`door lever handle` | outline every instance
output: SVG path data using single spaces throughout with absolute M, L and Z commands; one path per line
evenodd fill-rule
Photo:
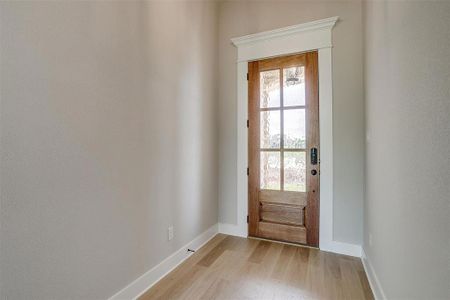
M 311 148 L 310 152 L 310 156 L 311 164 L 313 165 L 317 165 L 318 159 L 318 157 L 317 148 L 313 147 L 315 148 Z

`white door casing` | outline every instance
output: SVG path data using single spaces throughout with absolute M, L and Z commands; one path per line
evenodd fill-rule
M 329 18 L 240 37 L 231 39 L 232 43 L 236 46 L 238 51 L 237 68 L 237 175 L 237 225 L 221 224 L 219 230 L 225 233 L 247 237 L 248 233 L 247 220 L 248 209 L 247 170 L 248 151 L 247 146 L 248 93 L 247 70 L 248 62 L 261 59 L 278 56 L 317 50 L 319 67 L 319 106 L 320 148 L 320 212 L 319 246 L 322 250 L 356 256 L 362 255 L 360 246 L 333 241 L 333 135 L 332 118 L 333 104 L 332 81 L 332 29 L 340 17 Z

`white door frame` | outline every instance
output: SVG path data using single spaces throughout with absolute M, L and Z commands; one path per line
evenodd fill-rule
M 332 85 L 332 29 L 340 17 L 329 18 L 231 39 L 232 43 L 236 46 L 238 51 L 237 68 L 237 183 L 237 226 L 227 226 L 223 223 L 223 231 L 232 234 L 247 237 L 248 233 L 247 215 L 248 211 L 248 180 L 246 172 L 248 165 L 247 129 L 246 125 L 248 117 L 248 89 L 247 74 L 248 62 L 265 58 L 317 50 L 319 67 L 319 117 L 320 139 L 320 208 L 319 231 L 319 247 L 323 250 L 356 256 L 360 256 L 361 251 L 359 246 L 342 243 L 333 240 L 333 131 L 332 106 L 333 102 Z

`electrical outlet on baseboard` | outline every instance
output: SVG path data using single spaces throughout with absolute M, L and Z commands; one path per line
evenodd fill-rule
M 171 241 L 174 237 L 174 229 L 173 225 L 172 225 L 168 227 L 168 241 Z

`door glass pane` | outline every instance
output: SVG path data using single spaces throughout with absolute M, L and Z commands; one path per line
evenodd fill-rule
M 280 148 L 280 111 L 264 111 L 260 113 L 260 148 Z
M 261 151 L 260 160 L 260 185 L 261 189 L 265 189 L 280 190 L 280 152 L 276 151 L 276 152 Z
M 304 68 L 303 66 L 299 67 L 294 67 L 283 69 L 283 96 L 284 106 L 288 106 L 305 105 L 305 83 Z
M 276 107 L 280 107 L 280 70 L 272 70 L 270 71 L 260 72 L 260 108 Z
M 306 192 L 306 152 L 284 152 L 284 191 L 291 191 Z
M 297 149 L 301 148 L 302 149 L 306 148 L 306 140 L 305 117 L 305 109 L 291 109 L 289 110 L 284 110 L 284 148 L 293 148 Z

